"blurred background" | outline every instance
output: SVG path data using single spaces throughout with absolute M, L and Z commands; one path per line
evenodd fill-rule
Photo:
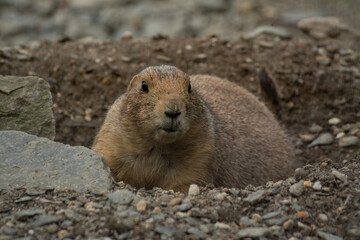
M 287 34 L 294 37 L 302 36 L 306 37 L 297 26 L 298 22 L 302 19 L 314 16 L 334 16 L 340 19 L 342 23 L 356 30 L 360 30 L 360 0 L 354 0 L 228 0 L 82 0 L 0 0 L 0 45 L 4 46 L 29 43 L 38 40 L 53 40 L 62 35 L 69 36 L 72 40 L 90 36 L 101 39 L 120 39 L 124 34 L 131 35 L 137 38 L 142 37 L 148 37 L 160 34 L 171 36 L 177 36 L 184 35 L 188 36 L 217 35 L 224 38 L 236 38 L 252 31 L 260 26 L 271 26 L 279 29 L 279 34 Z

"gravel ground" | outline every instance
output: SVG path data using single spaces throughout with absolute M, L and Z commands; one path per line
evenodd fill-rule
M 142 189 L 134 189 L 122 183 L 111 193 L 79 193 L 69 190 L 55 191 L 51 189 L 16 189 L 8 191 L 1 191 L 0 200 L 0 222 L 1 228 L 0 239 L 159 239 L 237 239 L 246 238 L 275 239 L 323 239 L 327 240 L 348 239 L 360 239 L 360 180 L 360 152 L 353 157 L 341 159 L 341 164 L 336 164 L 330 159 L 325 159 L 320 163 L 297 169 L 294 176 L 283 181 L 269 182 L 264 186 L 248 186 L 244 189 L 234 189 L 192 186 L 188 195 L 157 189 L 149 191 Z

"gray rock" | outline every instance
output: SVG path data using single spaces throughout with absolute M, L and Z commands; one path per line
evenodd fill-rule
M 61 225 L 62 228 L 66 228 L 72 226 L 73 224 L 73 222 L 69 220 L 66 220 L 62 222 Z
M 294 226 L 295 222 L 294 224 L 294 221 L 291 219 L 288 220 L 283 223 L 283 228 L 286 230 L 291 230 Z
M 276 212 L 271 212 L 266 214 L 262 216 L 262 219 L 266 220 L 269 219 L 277 217 L 281 215 L 281 212 L 279 211 L 274 211 Z
M 66 209 L 65 211 L 64 209 L 64 213 L 66 217 L 70 220 L 77 222 L 78 222 L 84 219 L 84 216 L 80 214 L 79 214 L 74 211 L 70 209 Z
M 192 208 L 192 204 L 190 200 L 189 199 L 185 199 L 185 201 L 184 199 L 181 205 L 179 205 L 178 209 L 183 212 L 188 210 Z
M 279 225 L 279 226 L 283 224 L 287 219 L 288 221 L 288 218 L 286 217 L 281 217 L 279 218 L 272 218 L 265 221 L 267 225 L 271 226 L 275 225 Z
M 187 233 L 192 234 L 198 237 L 199 238 L 205 238 L 206 236 L 206 234 L 205 233 L 201 231 L 196 228 L 192 227 L 190 227 L 187 231 Z
M 243 238 L 250 237 L 252 238 L 265 236 L 269 234 L 270 232 L 269 228 L 265 227 L 252 227 L 248 228 L 245 228 L 241 230 L 237 233 L 237 237 L 239 238 Z
M 26 196 L 23 197 L 15 201 L 17 203 L 25 202 L 33 200 L 32 199 L 32 197 Z
M 262 200 L 265 196 L 265 191 L 263 190 L 259 190 L 250 194 L 245 198 L 244 197 L 244 201 L 249 203 L 252 204 L 256 203 Z
M 117 212 L 115 212 L 115 215 L 121 218 L 125 218 L 131 216 L 138 216 L 140 215 L 137 211 L 130 209 L 128 209 L 123 211 Z
M 0 134 L 0 189 L 10 189 L 18 187 L 27 187 L 25 188 L 37 187 L 46 189 L 53 188 L 57 189 L 68 188 L 80 191 L 102 191 L 109 190 L 112 186 L 112 178 L 108 167 L 103 157 L 89 149 L 82 147 L 73 147 L 59 143 L 53 142 L 46 138 L 40 138 L 23 132 L 13 131 L 2 131 Z
M 332 144 L 334 139 L 332 135 L 329 133 L 324 133 L 322 134 L 308 145 L 306 146 L 308 147 L 312 147 L 320 145 L 327 145 Z
M 26 218 L 41 214 L 44 214 L 45 212 L 45 210 L 43 209 L 29 209 L 25 210 L 22 210 L 17 212 L 14 216 L 16 220 L 25 220 Z
M 326 240 L 340 240 L 344 239 L 341 237 L 337 237 L 339 236 L 334 235 L 318 230 L 317 231 L 317 235 L 323 239 Z
M 153 217 L 154 221 L 158 221 L 161 222 L 165 220 L 165 215 L 163 214 L 155 214 L 157 215 L 153 215 L 152 219 Z
M 322 186 L 320 182 L 318 181 L 317 181 L 313 184 L 312 188 L 319 191 L 320 189 L 321 191 Z
M 58 220 L 57 216 L 44 214 L 45 215 L 40 215 L 35 221 L 30 224 L 35 227 L 39 227 L 47 224 L 53 223 L 58 221 Z
M 302 195 L 305 189 L 305 187 L 303 183 L 303 181 L 299 181 L 301 182 L 296 183 L 291 186 L 289 190 L 292 195 L 297 196 L 297 197 Z
M 188 191 L 188 195 L 194 195 L 194 196 L 199 194 L 200 192 L 200 187 L 199 189 L 198 185 L 194 184 L 191 184 Z
M 15 235 L 16 235 L 18 231 L 16 228 L 9 227 L 5 225 L 1 228 L 1 232 L 6 235 L 12 235 L 10 236 Z
M 319 125 L 315 124 L 312 124 L 312 125 L 309 130 L 311 133 L 317 133 L 321 132 L 323 128 Z
M 357 145 L 360 143 L 360 139 L 358 137 L 354 136 L 346 136 L 348 137 L 344 137 L 339 140 L 339 146 L 342 147 L 356 146 Z
M 360 227 L 356 228 L 352 228 L 347 231 L 348 234 L 352 236 L 359 237 L 360 237 Z
M 246 34 L 246 38 L 250 39 L 255 37 L 261 34 L 269 34 L 281 37 L 282 38 L 290 38 L 291 36 L 289 32 L 285 29 L 280 27 L 266 26 L 260 26 L 258 27 L 252 31 Z
M 230 225 L 229 225 L 225 223 L 220 222 L 216 222 L 214 226 L 216 229 L 224 229 L 228 230 L 231 229 Z
M 135 194 L 128 190 L 124 189 L 125 190 L 118 190 L 112 193 L 110 193 L 106 195 L 109 199 L 112 202 L 117 204 L 128 205 L 132 202 L 135 197 Z
M 26 77 L 4 76 L 0 76 L 0 131 L 5 130 L 17 130 L 26 132 L 30 134 L 48 138 L 53 141 L 55 135 L 55 122 L 52 110 L 52 99 L 48 83 L 42 79 L 37 77 Z
M 176 229 L 164 226 L 156 226 L 154 231 L 158 233 L 166 236 L 169 237 L 176 235 L 178 235 L 181 233 L 176 230 Z
M 335 169 L 333 169 L 331 173 L 332 173 L 333 177 L 334 176 L 345 183 L 347 183 L 347 179 L 348 179 L 347 175 L 344 174 L 340 172 Z
M 334 117 L 330 119 L 329 118 L 328 123 L 331 125 L 336 125 L 340 123 L 341 121 L 341 119 Z
M 318 219 L 324 222 L 327 222 L 328 220 L 328 218 L 326 214 L 321 213 L 318 215 Z
M 256 222 L 254 219 L 250 219 L 250 218 L 246 216 L 242 216 L 240 219 L 240 222 L 241 226 L 247 227 L 252 226 L 254 226 Z

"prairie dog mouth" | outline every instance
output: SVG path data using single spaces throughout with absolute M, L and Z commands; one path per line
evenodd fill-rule
M 172 133 L 178 131 L 176 128 L 160 128 L 163 130 L 168 133 Z
M 173 134 L 179 132 L 181 132 L 182 128 L 182 125 L 180 121 L 171 121 L 169 122 L 164 122 L 159 128 L 160 131 L 166 134 Z

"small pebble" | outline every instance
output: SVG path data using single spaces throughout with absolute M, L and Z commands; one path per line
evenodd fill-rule
M 256 222 L 257 222 L 257 223 L 262 221 L 262 218 L 259 214 L 255 213 L 250 217 Z
M 256 203 L 262 200 L 265 196 L 265 191 L 263 190 L 259 190 L 250 194 L 245 198 L 244 197 L 244 201 L 252 204 Z
M 329 119 L 328 123 L 331 125 L 336 125 L 340 123 L 342 121 L 338 118 L 334 117 L 334 118 Z
M 224 200 L 227 195 L 224 191 L 223 193 L 219 193 L 215 195 L 215 199 L 220 201 Z
M 44 214 L 45 212 L 45 210 L 43 209 L 26 209 L 28 210 L 23 210 L 16 212 L 14 216 L 16 220 L 23 220 L 29 217 L 31 217 L 35 215 Z
M 237 233 L 237 237 L 240 238 L 250 237 L 251 238 L 257 238 L 268 235 L 270 233 L 270 229 L 266 227 L 248 227 L 250 228 L 245 228 L 241 230 Z
M 136 204 L 136 208 L 138 212 L 143 212 L 145 211 L 147 207 L 147 203 L 146 200 L 142 199 Z
M 289 190 L 292 195 L 297 196 L 297 197 L 302 195 L 305 189 L 304 184 L 304 183 L 305 182 L 301 181 L 297 183 L 296 183 L 291 186 Z
M 328 145 L 333 143 L 333 137 L 331 133 L 324 133 L 322 134 L 308 145 L 307 147 L 312 147 L 320 145 Z
M 275 211 L 277 212 L 271 212 L 266 214 L 261 217 L 261 218 L 265 220 L 278 217 L 282 214 L 281 213 L 280 211 Z
M 318 219 L 324 222 L 327 222 L 328 220 L 328 219 L 327 215 L 321 213 L 318 215 Z
M 182 203 L 183 204 L 179 205 L 178 209 L 183 212 L 188 210 L 192 208 L 192 204 L 190 200 L 189 199 L 185 199 Z
M 338 139 L 342 138 L 346 135 L 345 134 L 344 132 L 341 132 L 337 133 L 335 138 Z
M 334 169 L 333 169 L 331 173 L 332 173 L 332 175 L 336 177 L 338 179 L 344 182 L 345 183 L 347 183 L 347 179 L 348 179 L 347 175 L 344 174 Z
M 199 189 L 198 185 L 194 184 L 191 184 L 188 191 L 188 195 L 193 196 L 199 195 L 200 193 L 200 187 Z
M 158 206 L 154 208 L 153 213 L 156 214 L 160 214 L 162 212 L 160 206 L 159 208 Z
M 32 199 L 33 198 L 29 196 L 25 196 L 15 201 L 15 203 L 26 202 L 27 201 L 31 201 Z
M 292 229 L 294 225 L 294 221 L 291 219 L 288 220 L 283 223 L 283 228 L 286 230 L 291 230 Z
M 316 181 L 313 185 L 312 187 L 313 189 L 318 191 L 321 190 L 322 186 L 320 182 L 318 181 Z
M 349 235 L 357 237 L 360 237 L 360 228 L 351 228 L 353 229 L 349 229 L 347 232 Z
M 196 57 L 197 60 L 205 60 L 207 57 L 207 55 L 205 54 L 198 54 Z
M 182 199 L 180 198 L 173 198 L 168 204 L 168 206 L 174 206 L 179 205 L 182 201 Z
M 89 122 L 92 120 L 93 112 L 93 110 L 89 108 L 88 107 L 85 111 L 85 115 L 84 119 Z
M 314 140 L 316 136 L 317 135 L 311 134 L 301 134 L 300 137 L 301 141 L 305 143 L 308 143 Z
M 346 136 L 348 137 L 344 137 L 339 140 L 339 146 L 342 147 L 356 146 L 357 145 L 360 143 L 360 139 L 358 137 L 354 136 Z
M 312 182 L 310 181 L 304 181 L 304 186 L 308 188 L 312 186 Z
M 178 233 L 178 229 L 177 231 L 176 229 L 164 226 L 156 226 L 155 231 L 168 237 L 170 237 Z
M 206 236 L 204 233 L 196 228 L 192 227 L 190 227 L 187 231 L 187 233 L 192 234 L 198 237 L 199 238 L 205 238 Z
M 219 222 L 216 222 L 215 224 L 215 228 L 218 229 L 228 229 L 226 230 L 230 229 L 230 226 L 227 224 Z
M 171 58 L 163 55 L 158 55 L 157 54 L 156 59 L 164 62 L 170 62 L 173 60 Z
M 118 190 L 112 193 L 106 194 L 110 201 L 117 204 L 126 205 L 130 204 L 133 200 L 135 196 L 135 194 L 128 190 Z
M 18 231 L 16 228 L 9 227 L 7 226 L 3 226 L 1 229 L 2 233 L 6 235 L 12 235 L 10 236 L 15 235 L 16 235 Z
M 315 124 L 314 124 L 310 127 L 309 131 L 312 133 L 317 133 L 321 132 L 323 128 L 319 125 Z
M 60 239 L 62 239 L 69 235 L 69 232 L 65 230 L 60 230 L 57 234 L 57 238 Z
M 325 240 L 341 240 L 344 238 L 340 237 L 339 237 L 335 235 L 331 234 L 318 230 L 317 231 L 317 235 Z
M 126 31 L 122 34 L 121 39 L 121 40 L 126 41 L 133 39 L 133 33 L 129 31 Z

